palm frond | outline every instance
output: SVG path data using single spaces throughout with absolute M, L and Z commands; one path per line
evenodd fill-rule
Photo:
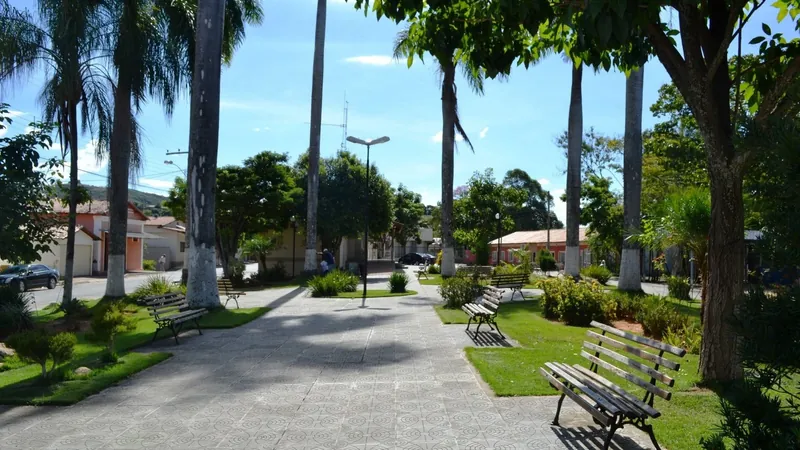
M 44 56 L 48 51 L 49 34 L 38 26 L 28 11 L 15 9 L 4 0 L 0 4 L 0 83 L 11 81 L 17 81 L 36 72 L 45 60 Z
M 393 58 L 398 61 L 404 58 L 406 58 L 414 53 L 412 50 L 412 44 L 409 38 L 409 34 L 410 28 L 408 27 L 399 32 L 396 36 L 393 46 Z

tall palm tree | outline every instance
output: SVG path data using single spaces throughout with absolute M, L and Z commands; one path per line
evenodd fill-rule
M 626 99 L 623 176 L 624 182 L 624 236 L 618 289 L 628 291 L 641 291 L 640 247 L 636 240 L 629 237 L 638 233 L 641 227 L 642 156 L 642 114 L 643 92 L 643 67 L 631 72 L 626 81 Z
M 219 127 L 220 85 L 225 10 L 224 3 L 218 0 L 199 0 L 196 19 L 197 26 L 191 101 L 188 179 L 188 230 L 190 237 L 187 295 L 193 307 L 211 308 L 220 306 L 216 278 L 216 266 L 215 239 L 216 235 L 215 214 L 215 200 Z
M 456 133 L 469 145 L 470 149 L 474 151 L 473 146 L 462 125 L 458 114 L 457 95 L 457 88 L 455 78 L 457 68 L 461 68 L 464 77 L 474 92 L 481 95 L 484 88 L 484 74 L 482 69 L 472 66 L 464 53 L 456 49 L 450 49 L 446 58 L 437 58 L 438 69 L 441 77 L 442 135 L 442 200 L 441 215 L 442 257 L 441 270 L 443 276 L 455 276 L 455 255 L 454 251 L 455 243 L 453 236 L 453 194 L 454 160 Z M 417 43 L 410 36 L 408 28 L 399 33 L 395 41 L 394 52 L 395 59 L 407 58 L 412 55 L 420 53 Z
M 62 152 L 70 155 L 70 186 L 67 241 L 62 302 L 71 301 L 78 192 L 78 133 L 89 128 L 97 132 L 98 152 L 104 152 L 109 141 L 110 121 L 107 78 L 101 63 L 106 56 L 103 45 L 107 23 L 106 18 L 98 8 L 99 2 L 90 0 L 38 0 L 38 19 L 26 11 L 20 11 L 3 2 L 0 6 L 0 83 L 8 82 L 44 69 L 46 77 L 40 96 L 45 120 L 59 123 L 58 134 L 64 144 Z
M 582 77 L 583 65 L 572 63 L 572 77 L 568 124 L 567 178 L 566 201 L 567 214 L 566 221 L 566 249 L 564 273 L 577 278 L 580 273 L 580 244 L 579 233 L 581 186 L 581 160 L 583 125 L 582 108 Z
M 316 270 L 317 256 L 317 220 L 319 173 L 320 143 L 324 73 L 324 51 L 325 41 L 327 0 L 318 0 L 317 5 L 314 58 L 313 63 L 310 132 L 308 171 L 307 202 L 306 239 L 304 270 L 310 272 Z

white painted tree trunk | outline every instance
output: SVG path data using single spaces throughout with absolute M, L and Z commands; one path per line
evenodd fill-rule
M 624 180 L 624 236 L 618 285 L 618 289 L 625 291 L 641 291 L 640 245 L 629 237 L 640 232 L 641 226 L 641 187 L 642 165 L 642 114 L 643 92 L 643 68 L 632 71 L 626 82 L 626 99 L 623 176 Z

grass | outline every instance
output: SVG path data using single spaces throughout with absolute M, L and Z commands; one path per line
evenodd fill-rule
M 587 328 L 573 327 L 544 319 L 537 301 L 504 304 L 500 309 L 497 320 L 503 333 L 518 341 L 522 347 L 510 348 L 466 348 L 466 354 L 486 382 L 498 396 L 543 395 L 553 395 L 557 393 L 537 370 L 547 362 L 579 363 L 588 367 L 588 361 L 580 355 L 582 343 L 585 339 Z M 697 389 L 699 356 L 690 354 L 683 357 L 680 372 L 665 371 L 676 379 L 675 386 L 669 389 L 675 394 L 670 402 L 657 398 L 654 406 L 663 413 L 662 417 L 652 421 L 659 442 L 671 450 L 697 449 L 700 437 L 710 434 L 719 421 L 718 397 L 710 392 Z M 461 310 L 450 310 L 437 306 L 436 311 L 444 323 L 467 324 L 468 317 Z M 643 390 L 601 369 L 602 375 L 635 394 L 643 394 Z
M 128 304 L 125 310 L 137 320 L 137 326 L 133 331 L 125 332 L 118 335 L 116 339 L 116 351 L 121 354 L 134 348 L 149 344 L 156 329 L 156 325 L 150 316 L 147 309 L 133 304 Z M 204 315 L 201 320 L 201 327 L 205 329 L 223 329 L 237 327 L 249 322 L 265 314 L 270 308 L 219 309 Z M 17 389 L 22 389 L 40 376 L 40 366 L 32 364 L 28 364 L 11 370 L 0 372 L 0 404 L 5 403 L 7 394 L 19 399 L 23 398 L 23 394 L 12 394 Z M 77 333 L 78 343 L 75 348 L 73 359 L 62 366 L 67 370 L 96 363 L 104 351 L 103 346 L 88 340 L 84 333 Z M 41 316 L 38 320 L 39 324 L 63 317 L 63 313 L 55 312 Z M 161 331 L 159 338 L 172 338 L 170 331 Z M 88 302 L 91 308 L 96 308 L 98 300 Z M 186 329 L 192 329 L 192 325 L 187 325 Z M 20 400 L 16 403 L 25 403 Z M 33 401 L 32 397 L 27 401 Z
M 66 380 L 52 384 L 43 384 L 36 380 L 0 387 L 0 396 L 3 404 L 58 405 L 71 405 L 116 383 L 160 362 L 172 356 L 170 353 L 137 353 L 131 352 L 120 357 L 117 363 L 96 366 L 92 372 L 86 376 L 69 375 Z
M 418 291 L 408 290 L 402 293 L 393 293 L 388 290 L 382 289 L 368 289 L 366 298 L 395 297 L 400 297 L 405 296 L 416 295 Z M 358 290 L 354 292 L 342 292 L 338 293 L 336 297 L 327 297 L 330 298 L 363 298 L 363 290 Z
M 442 276 L 439 274 L 428 274 L 426 279 L 424 276 L 419 279 L 420 284 L 425 285 L 441 285 L 442 283 Z

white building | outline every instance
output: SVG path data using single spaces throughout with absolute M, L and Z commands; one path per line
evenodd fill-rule
M 167 269 L 173 269 L 182 267 L 184 262 L 185 248 L 185 224 L 170 216 L 150 218 L 144 223 L 145 233 L 150 236 L 144 239 L 144 259 L 157 261 L 161 255 L 166 255 L 167 265 Z

